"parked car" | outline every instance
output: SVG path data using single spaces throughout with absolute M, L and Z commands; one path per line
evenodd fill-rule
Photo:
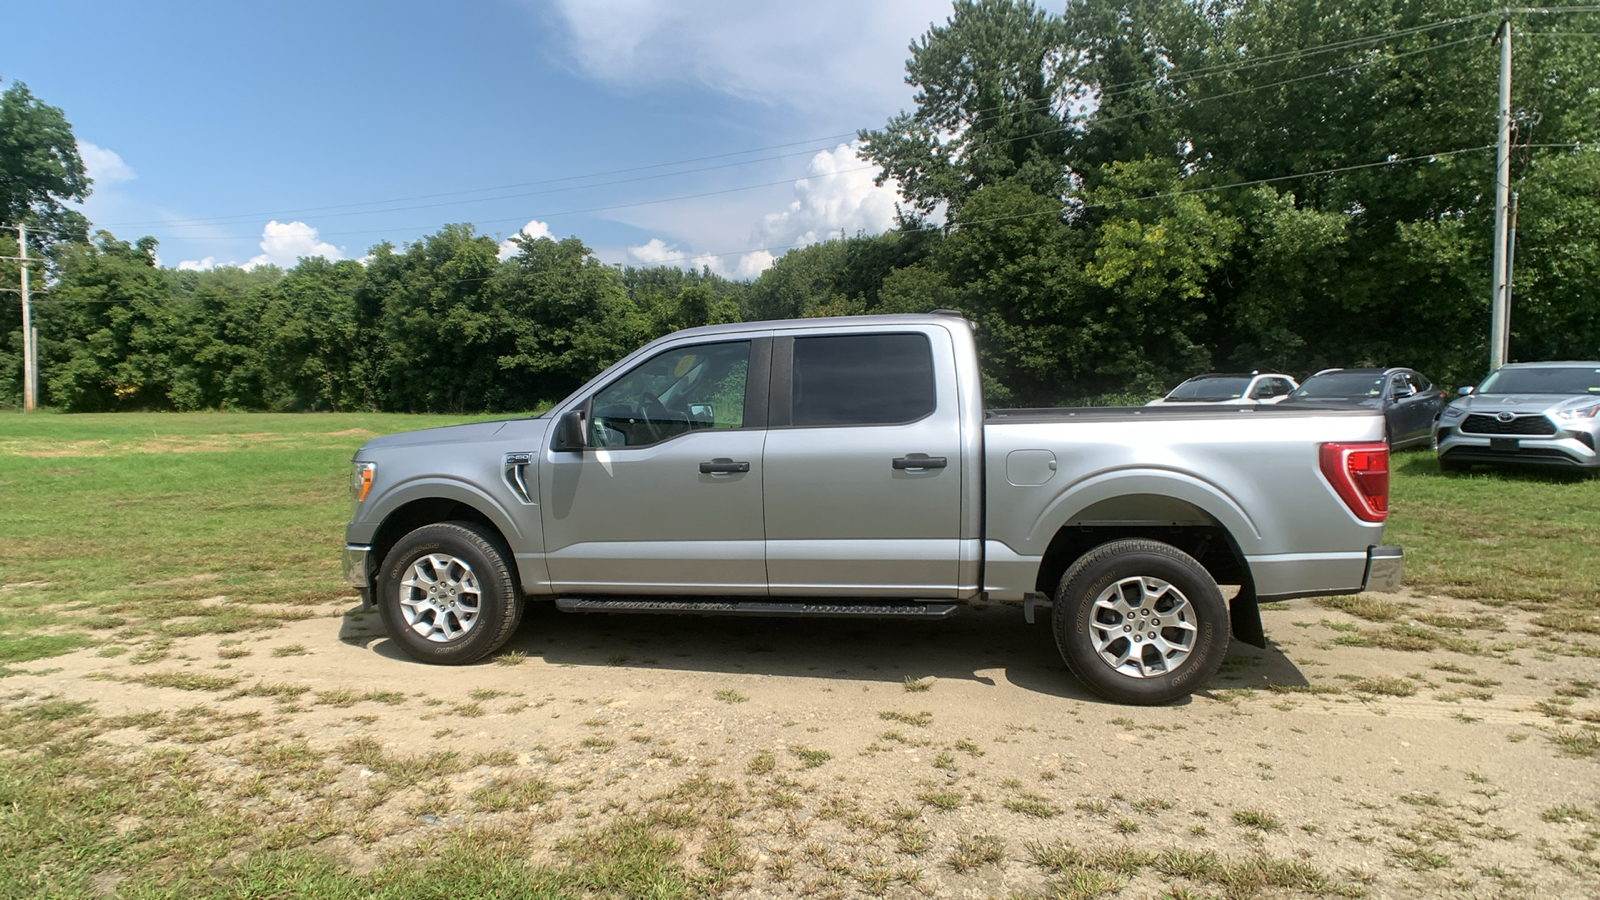
M 1149 402 L 1146 406 L 1195 404 L 1273 404 L 1281 401 L 1297 387 L 1296 381 L 1288 375 L 1271 372 L 1253 372 L 1249 373 L 1209 373 L 1193 377 L 1183 382 L 1163 397 Z
M 1287 404 L 1299 406 L 1353 405 L 1380 410 L 1385 418 L 1387 439 L 1393 451 L 1431 442 L 1433 425 L 1446 405 L 1445 395 L 1420 373 L 1410 368 L 1392 367 L 1388 368 L 1343 368 L 1323 370 L 1308 378 L 1288 397 Z
M 1579 468 L 1600 475 L 1600 457 L 1595 450 L 1600 440 L 1600 360 L 1508 364 L 1495 371 L 1476 388 L 1466 386 L 1440 417 L 1436 433 L 1436 450 L 1442 470 L 1463 472 L 1475 463 Z
M 1403 573 L 1403 551 L 1380 543 L 1388 507 L 1389 457 L 1381 416 L 1367 409 L 1287 409 L 1283 406 L 986 410 L 973 328 L 958 314 L 869 316 L 707 326 L 674 332 L 625 357 L 543 416 L 454 426 L 372 439 L 352 460 L 353 515 L 345 535 L 345 576 L 378 611 L 396 648 L 422 661 L 458 665 L 484 658 L 512 637 L 525 604 L 545 599 L 564 612 L 938 619 L 980 599 L 1020 602 L 1027 622 L 1040 600 L 1050 600 L 1056 647 L 1086 687 L 1113 701 L 1141 704 L 1168 702 L 1202 687 L 1221 664 L 1231 638 L 1265 647 L 1259 602 L 1396 588 Z M 1229 603 L 1216 585 L 1243 585 Z

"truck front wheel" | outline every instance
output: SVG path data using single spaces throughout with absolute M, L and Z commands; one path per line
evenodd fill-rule
M 438 664 L 464 664 L 474 662 L 499 648 L 510 638 L 520 619 L 521 607 L 505 551 L 497 540 L 490 539 L 469 523 L 449 522 L 422 526 L 405 535 L 386 556 L 377 583 L 379 610 L 390 638 L 407 654 L 420 661 Z
M 1214 580 L 1195 559 L 1170 545 L 1148 539 L 1115 540 L 1095 548 L 1071 566 L 1062 578 L 1053 603 L 1052 624 L 1058 649 L 1073 674 L 1093 692 L 1116 703 L 1156 706 L 1188 695 L 1205 683 L 1219 667 L 1228 647 L 1228 609 Z

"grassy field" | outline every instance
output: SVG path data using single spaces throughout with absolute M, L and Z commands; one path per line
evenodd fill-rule
M 276 819 L 242 819 L 229 810 L 267 797 L 266 785 L 208 775 L 195 751 L 163 750 L 136 757 L 107 751 L 97 739 L 118 729 L 147 728 L 179 742 L 249 734 L 259 723 L 196 706 L 129 720 L 101 714 L 92 703 L 6 692 L 7 668 L 89 647 L 102 657 L 162 659 L 176 640 L 215 634 L 223 661 L 233 639 L 268 632 L 355 598 L 340 580 L 338 551 L 348 510 L 348 458 L 370 436 L 468 419 L 389 415 L 134 414 L 78 416 L 0 414 L 0 720 L 0 896 L 254 897 L 463 896 L 690 896 L 719 893 L 749 863 L 712 833 L 689 872 L 661 823 L 709 817 L 716 793 L 668 797 L 647 813 L 620 814 L 562 843 L 555 859 L 524 860 L 526 835 L 466 830 L 356 873 L 309 849 L 331 834 L 361 834 L 362 822 L 284 808 Z M 1444 478 L 1428 452 L 1395 459 L 1389 540 L 1406 548 L 1408 587 L 1500 607 L 1536 610 L 1541 629 L 1527 638 L 1538 653 L 1592 657 L 1594 643 L 1573 637 L 1600 631 L 1600 482 L 1506 472 Z M 1340 642 L 1397 649 L 1448 646 L 1475 623 L 1418 613 L 1392 601 L 1363 597 L 1324 601 L 1364 621 Z M 338 749 L 339 758 L 401 786 L 436 782 L 484 761 L 457 753 L 396 759 L 357 739 Z M 308 792 L 330 791 L 320 752 L 301 739 L 255 746 L 244 762 Z M 304 686 L 239 683 L 224 663 L 163 687 L 311 697 L 328 706 L 388 703 L 385 690 L 347 696 Z M 1236 897 L 1279 888 L 1348 896 L 1299 870 L 1250 875 L 1215 863 L 1211 887 Z M 537 804 L 550 785 L 532 781 L 502 784 L 480 802 Z M 731 690 L 716 698 L 731 705 L 746 699 Z M 1576 749 L 1591 756 L 1600 751 L 1592 740 Z

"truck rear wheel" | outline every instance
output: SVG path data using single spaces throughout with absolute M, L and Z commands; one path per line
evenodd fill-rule
M 1156 705 L 1185 697 L 1203 685 L 1219 668 L 1228 646 L 1228 609 L 1214 580 L 1196 560 L 1171 545 L 1151 540 L 1129 539 L 1101 544 L 1076 562 L 1063 576 L 1053 604 L 1052 623 L 1058 649 L 1071 671 L 1093 692 L 1113 702 L 1137 705 Z
M 521 615 L 521 606 L 504 548 L 468 523 L 448 522 L 423 526 L 405 535 L 386 556 L 377 580 L 378 606 L 388 634 L 401 649 L 416 660 L 436 664 L 457 665 L 475 662 L 502 646 L 514 632 Z

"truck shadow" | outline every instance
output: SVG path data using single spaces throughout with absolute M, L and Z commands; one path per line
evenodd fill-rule
M 515 636 L 496 654 L 519 653 L 559 666 L 656 668 L 711 674 L 753 674 L 898 684 L 924 678 L 992 684 L 1002 681 L 1032 693 L 1095 704 L 1107 703 L 1082 686 L 1061 661 L 1050 629 L 1048 608 L 1039 610 L 1036 624 L 1026 625 L 1020 606 L 1001 604 L 966 607 L 947 619 L 928 621 L 645 615 L 568 614 L 547 603 L 531 603 Z M 1307 684 L 1303 674 L 1277 649 L 1263 650 L 1234 642 L 1222 671 L 1204 690 L 1265 689 L 1272 684 Z M 392 659 L 409 660 L 385 635 L 375 611 L 358 616 L 353 609 L 341 631 L 340 639 Z

